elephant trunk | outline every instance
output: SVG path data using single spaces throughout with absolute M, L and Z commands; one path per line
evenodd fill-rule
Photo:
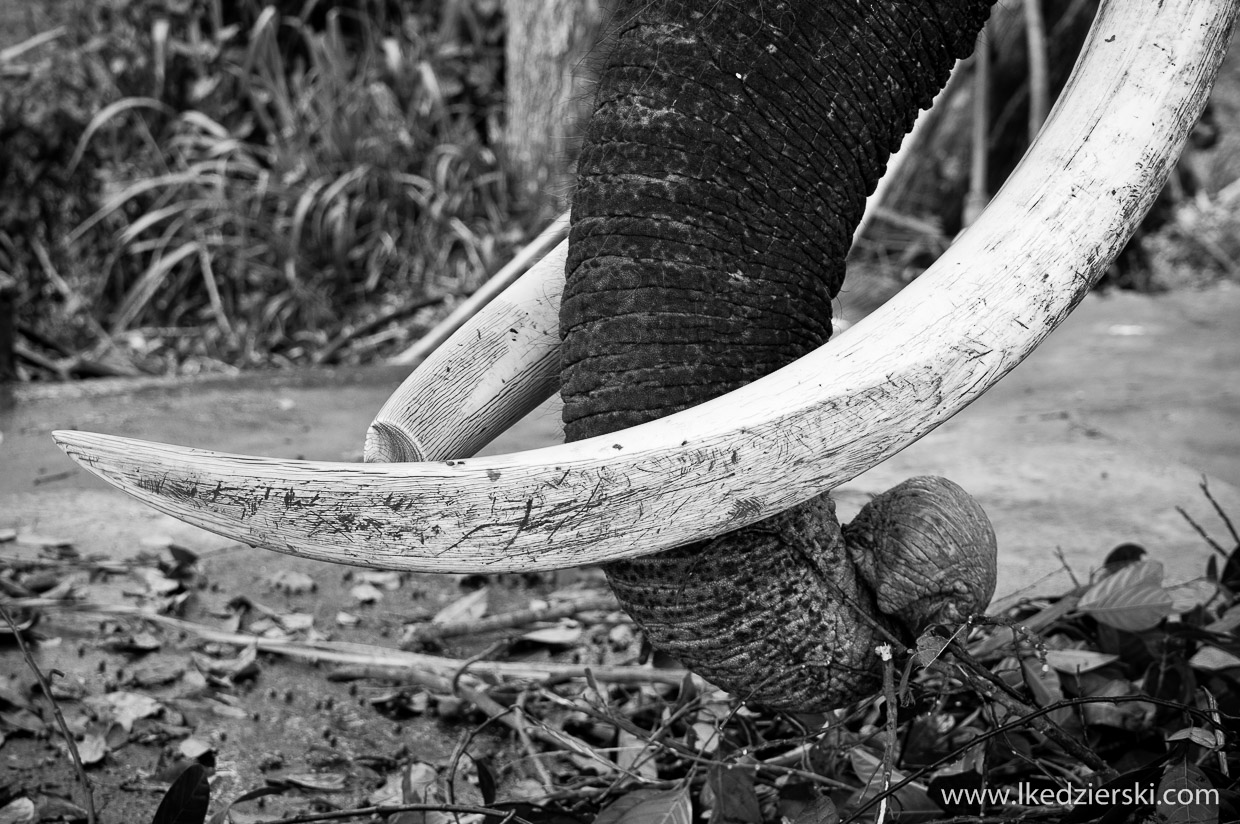
M 664 416 L 738 388 L 797 359 L 830 338 L 831 301 L 841 288 L 850 236 L 892 150 L 945 81 L 955 61 L 969 52 L 988 13 L 989 0 L 856 0 L 753 3 L 736 0 L 637 0 L 621 4 L 613 45 L 601 69 L 597 101 L 580 156 L 561 315 L 564 421 L 569 441 L 602 435 Z M 655 644 L 680 656 L 689 666 L 754 702 L 801 711 L 836 706 L 873 686 L 874 643 L 908 639 L 925 620 L 984 607 L 993 588 L 994 536 L 975 504 L 955 486 L 935 480 L 872 503 L 864 523 L 885 524 L 914 500 L 965 524 L 945 545 L 911 546 L 858 526 L 847 541 L 825 496 L 737 532 L 660 554 L 606 565 L 613 589 Z M 982 568 L 976 581 L 946 583 L 953 569 Z M 916 544 L 925 534 L 913 528 L 904 536 Z

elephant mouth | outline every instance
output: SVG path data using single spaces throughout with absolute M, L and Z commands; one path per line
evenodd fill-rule
M 356 465 L 233 455 L 82 432 L 55 432 L 56 443 L 83 467 L 163 512 L 248 544 L 337 563 L 431 572 L 488 572 L 573 566 L 650 554 L 755 522 L 844 483 L 918 439 L 972 402 L 1028 355 L 1068 314 L 1120 249 L 1158 193 L 1204 104 L 1229 39 L 1239 0 L 1169 0 L 1157 6 L 1113 0 L 1103 5 L 1072 79 L 1033 148 L 985 213 L 925 275 L 847 334 L 769 376 L 700 406 L 614 434 L 536 451 L 482 459 L 468 456 L 556 388 L 558 297 L 562 290 L 565 246 L 557 248 L 424 363 L 380 412 L 368 435 L 367 459 L 383 461 Z

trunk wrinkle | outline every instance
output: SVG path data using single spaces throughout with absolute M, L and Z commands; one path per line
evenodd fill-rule
M 788 0 L 775 7 L 734 0 L 622 0 L 614 49 L 600 74 L 597 101 L 580 156 L 561 315 L 565 436 L 573 440 L 632 426 L 695 405 L 767 374 L 828 341 L 831 333 L 831 303 L 840 288 L 850 236 L 891 151 L 946 78 L 955 58 L 969 52 L 988 10 L 986 0 Z M 968 505 L 954 501 L 969 529 L 930 529 L 919 506 L 937 507 L 935 486 L 879 497 L 856 526 L 842 530 L 825 495 L 745 529 L 665 553 L 606 565 L 613 589 L 654 645 L 681 657 L 696 672 L 756 702 L 791 710 L 828 709 L 873 689 L 877 681 L 876 642 L 911 638 L 922 618 L 972 607 L 984 586 L 961 591 L 942 574 L 943 566 L 975 558 L 984 567 L 986 548 Z M 922 540 L 963 541 L 967 546 L 921 548 Z

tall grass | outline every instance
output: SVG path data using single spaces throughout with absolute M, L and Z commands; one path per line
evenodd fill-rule
M 384 5 L 373 14 L 351 13 L 308 1 L 295 15 L 271 6 L 166 0 L 115 0 L 102 6 L 86 2 L 70 36 L 76 68 L 90 81 L 54 158 L 57 180 L 81 193 L 69 220 L 35 227 L 45 254 L 11 235 L 6 242 L 32 304 L 59 303 L 59 323 L 102 348 L 112 346 L 146 369 L 160 371 L 315 362 L 327 346 L 344 361 L 361 361 L 403 343 L 409 314 L 433 295 L 459 292 L 473 286 L 523 234 L 517 209 L 491 147 L 502 112 L 500 20 L 475 13 L 470 3 L 434 3 L 408 14 Z M 39 65 L 26 86 L 51 85 L 56 106 L 67 104 L 69 87 L 49 76 L 59 68 Z M 350 330 L 374 325 L 377 314 L 388 322 L 365 339 L 350 340 Z M 49 315 L 23 312 L 25 323 L 49 325 Z

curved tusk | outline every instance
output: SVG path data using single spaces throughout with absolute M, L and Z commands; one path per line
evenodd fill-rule
M 568 213 L 560 217 L 474 295 L 482 298 L 480 310 L 472 297 L 440 325 L 449 328 L 452 321 L 460 321 L 450 336 L 429 334 L 391 362 L 409 364 L 425 358 L 383 405 L 367 431 L 364 455 L 367 462 L 412 462 L 470 457 L 559 389 L 559 313 L 568 243 L 562 242 L 496 296 L 493 285 L 504 285 L 504 271 L 522 267 L 568 230 Z M 873 221 L 889 187 L 916 152 L 922 136 L 941 112 L 933 107 L 923 112 L 887 164 L 887 172 L 866 201 L 864 213 L 852 236 L 854 244 Z M 960 60 L 935 102 L 937 106 L 959 80 L 966 60 Z
M 469 319 L 425 359 L 384 404 L 366 432 L 365 459 L 371 462 L 412 462 L 472 455 L 555 392 L 559 386 L 559 351 L 558 312 L 563 289 L 567 244 L 565 240 Z
M 409 464 L 336 464 L 227 455 L 78 432 L 56 432 L 57 443 L 85 467 L 165 512 L 245 542 L 321 560 L 432 572 L 554 568 L 645 554 L 751 523 L 844 482 L 919 438 L 971 402 L 1024 358 L 1066 316 L 1121 247 L 1156 196 L 1204 102 L 1231 33 L 1240 0 L 1164 0 L 1160 5 L 1111 0 L 1101 8 L 1081 60 L 1035 146 L 977 223 L 927 273 L 838 341 L 747 387 L 690 410 L 606 437 L 526 453 L 465 461 Z

